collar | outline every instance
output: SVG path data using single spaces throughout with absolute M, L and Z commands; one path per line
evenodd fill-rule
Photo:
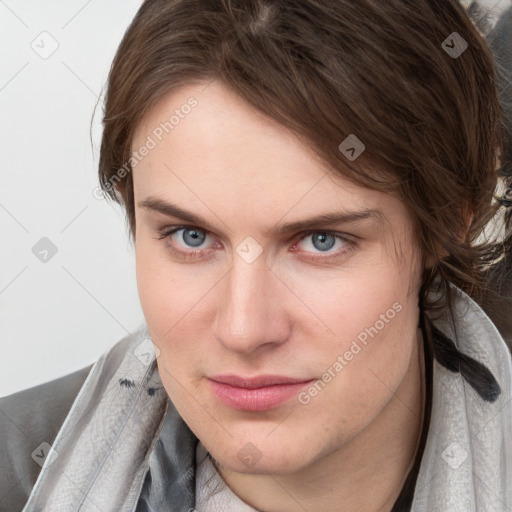
M 171 402 L 162 384 L 147 326 L 143 324 L 136 332 L 123 338 L 95 362 L 57 435 L 23 511 L 57 510 L 76 511 L 120 510 L 138 512 L 166 510 L 173 512 L 192 510 L 195 506 L 196 447 L 198 442 Z M 456 297 L 454 318 L 448 315 L 433 322 L 435 326 L 452 339 L 459 350 L 484 364 L 494 374 L 502 392 L 494 403 L 485 402 L 459 373 L 452 372 L 434 360 L 432 410 L 428 436 L 417 480 L 412 508 L 412 512 L 498 512 L 512 510 L 512 366 L 510 352 L 496 328 L 480 307 L 462 291 L 453 286 Z
M 499 332 L 484 311 L 469 297 L 457 287 L 451 286 L 455 296 L 453 316 L 447 311 L 433 323 L 443 333 L 453 341 L 458 351 L 483 364 L 493 374 L 502 391 L 494 402 L 485 401 L 459 372 L 451 371 L 434 359 L 433 374 L 433 392 L 431 418 L 427 440 L 416 485 L 412 508 L 412 512 L 431 511 L 505 512 L 512 509 L 512 368 L 510 352 Z

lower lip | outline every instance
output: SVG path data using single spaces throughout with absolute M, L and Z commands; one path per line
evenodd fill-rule
M 210 384 L 214 393 L 224 404 L 232 408 L 245 411 L 256 412 L 263 411 L 275 408 L 287 401 L 294 396 L 298 395 L 301 389 L 310 384 L 314 380 L 290 384 L 275 385 L 251 389 L 247 388 L 242 388 L 210 380 Z

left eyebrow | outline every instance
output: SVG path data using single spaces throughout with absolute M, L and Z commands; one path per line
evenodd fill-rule
M 368 219 L 383 224 L 385 217 L 381 209 L 371 209 L 365 208 L 363 209 L 354 211 L 328 212 L 306 219 L 283 224 L 279 224 L 269 229 L 266 234 L 276 236 L 298 231 L 302 231 L 340 224 L 353 223 Z M 207 221 L 199 216 L 173 203 L 164 201 L 154 196 L 149 196 L 139 202 L 137 206 L 156 211 L 167 216 L 174 217 L 191 223 L 195 225 L 202 226 L 211 231 L 216 231 L 215 227 Z
M 305 231 L 311 229 L 322 228 L 326 226 L 332 226 L 342 224 L 354 223 L 369 219 L 382 224 L 385 217 L 381 209 L 365 209 L 347 212 L 328 212 L 308 219 L 297 221 L 275 226 L 269 232 L 274 235 L 280 235 L 297 231 Z

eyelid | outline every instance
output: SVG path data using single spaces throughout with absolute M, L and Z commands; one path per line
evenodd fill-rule
M 303 238 L 313 233 L 325 233 L 342 238 L 349 242 L 355 239 L 361 239 L 357 235 L 349 234 L 333 230 L 321 228 L 312 228 L 305 231 L 300 232 L 288 238 L 288 244 L 291 241 L 299 241 Z M 210 235 L 213 234 L 208 230 L 195 225 L 188 225 L 183 224 L 179 225 L 170 225 L 158 230 L 159 236 L 155 238 L 160 240 L 168 237 L 181 229 L 196 229 Z
M 356 241 L 353 239 L 361 239 L 361 237 L 332 229 L 323 228 L 313 228 L 303 231 L 292 237 L 293 240 L 296 236 L 300 239 L 313 233 L 325 233 L 330 234 L 334 236 L 338 236 L 348 241 Z
M 178 231 L 182 229 L 195 229 L 203 232 L 208 235 L 212 234 L 211 232 L 199 226 L 191 225 L 171 225 L 158 230 L 159 236 L 155 237 L 159 240 L 170 238 L 171 235 Z M 197 249 L 201 251 L 205 249 Z
M 357 243 L 355 239 L 361 239 L 358 236 L 332 230 L 319 228 L 311 228 L 294 235 L 290 238 L 293 247 L 299 242 L 308 236 L 314 233 L 325 233 L 345 242 L 349 247 L 344 250 L 327 254 L 322 257 L 320 252 L 315 256 L 307 257 L 311 260 L 322 260 L 326 261 L 330 259 L 339 258 L 356 247 Z M 183 229 L 196 229 L 203 232 L 208 235 L 213 234 L 208 230 L 196 225 L 184 224 L 179 225 L 170 225 L 158 230 L 159 236 L 155 237 L 159 240 L 164 240 L 171 237 L 171 235 Z M 173 252 L 182 254 L 184 258 L 189 257 L 193 257 L 198 253 L 211 251 L 211 249 L 182 250 L 171 247 Z M 308 251 L 303 251 L 307 253 Z
M 334 235 L 338 235 L 348 240 L 355 239 L 362 239 L 359 236 L 338 231 L 333 229 L 320 227 L 314 227 L 297 233 L 288 238 L 288 241 L 303 237 L 313 233 L 318 233 L 320 232 Z M 185 224 L 177 224 L 175 225 L 168 225 L 157 230 L 161 236 L 157 237 L 159 240 L 168 236 L 173 232 L 182 229 L 197 229 L 207 234 L 213 234 L 212 232 L 197 225 Z
M 327 263 L 332 260 L 336 260 L 344 256 L 356 248 L 357 242 L 352 238 L 360 238 L 340 232 L 327 229 L 319 229 L 310 229 L 297 234 L 297 237 L 293 243 L 292 247 L 294 247 L 304 239 L 314 233 L 324 233 L 332 236 L 338 240 L 342 240 L 346 245 L 346 247 L 333 252 L 329 252 L 324 255 L 321 253 L 315 253 L 307 251 L 296 251 L 299 252 L 304 252 L 311 255 L 307 256 L 307 260 Z

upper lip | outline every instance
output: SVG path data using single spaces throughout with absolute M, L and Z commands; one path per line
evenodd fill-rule
M 314 379 L 294 378 L 277 375 L 262 375 L 248 378 L 229 374 L 231 375 L 217 375 L 209 378 L 214 381 L 237 387 L 252 389 L 275 385 L 295 384 L 309 381 Z

